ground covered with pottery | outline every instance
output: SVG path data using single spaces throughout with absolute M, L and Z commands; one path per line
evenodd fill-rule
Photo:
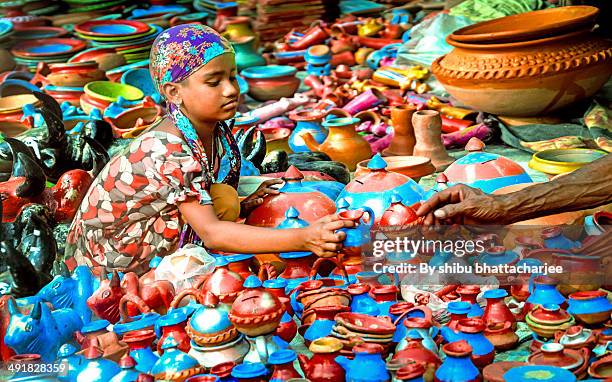
M 612 375 L 612 340 L 609 261 L 581 251 L 585 244 L 610 233 L 611 206 L 545 216 L 504 227 L 451 227 L 444 233 L 426 231 L 416 212 L 423 201 L 456 184 L 467 184 L 489 194 L 506 194 L 563 176 L 612 152 L 612 43 L 610 39 L 610 6 L 599 2 L 524 0 L 369 1 L 189 0 L 169 1 L 19 0 L 0 2 L 0 310 L 0 379 L 12 381 L 313 381 L 430 381 L 451 382 L 488 381 L 545 381 L 608 380 Z M 240 91 L 239 113 L 229 122 L 241 154 L 239 197 L 247 197 L 266 179 L 282 178 L 281 194 L 270 196 L 240 223 L 279 229 L 301 228 L 332 212 L 356 223 L 336 257 L 320 258 L 309 252 L 256 254 L 216 253 L 191 244 L 164 258 L 149 258 L 142 274 L 91 269 L 65 255 L 67 231 L 91 183 L 113 156 L 166 115 L 166 107 L 148 72 L 152 41 L 169 27 L 194 22 L 212 26 L 234 45 Z M 461 272 L 408 275 L 375 267 L 425 263 L 431 266 L 561 266 L 564 274 Z M 484 242 L 483 251 L 423 250 L 385 250 L 382 258 L 375 256 L 375 242 L 448 236 Z

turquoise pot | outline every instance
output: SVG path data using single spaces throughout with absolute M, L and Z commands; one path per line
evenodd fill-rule
M 289 138 L 289 146 L 294 153 L 305 152 L 309 152 L 311 151 L 306 145 L 302 137 L 303 133 L 309 132 L 314 137 L 315 141 L 319 144 L 323 143 L 327 137 L 328 133 L 320 124 L 320 121 L 316 120 L 298 120 L 295 128 Z
M 235 58 L 237 66 L 238 71 L 242 71 L 244 69 L 257 66 L 262 66 L 266 65 L 266 60 L 260 55 L 259 55 L 255 46 L 255 37 L 250 36 L 241 38 L 237 41 L 232 42 L 235 52 Z

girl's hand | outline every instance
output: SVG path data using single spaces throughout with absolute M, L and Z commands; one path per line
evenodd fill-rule
M 251 211 L 258 206 L 262 204 L 265 196 L 270 195 L 274 195 L 279 194 L 279 190 L 270 187 L 274 185 L 283 183 L 282 179 L 271 179 L 263 182 L 258 188 L 255 192 L 246 198 L 241 202 L 241 215 L 246 216 Z
M 345 232 L 335 232 L 342 228 L 350 228 L 356 224 L 352 221 L 340 220 L 337 215 L 330 215 L 323 218 L 309 226 L 303 229 L 304 235 L 304 250 L 315 254 L 320 257 L 334 257 L 342 247 L 342 242 L 345 238 Z

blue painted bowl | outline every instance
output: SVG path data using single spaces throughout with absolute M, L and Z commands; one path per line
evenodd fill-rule
M 292 76 L 297 73 L 297 69 L 293 66 L 277 65 L 268 65 L 266 66 L 257 66 L 248 68 L 244 70 L 240 73 L 243 77 L 250 79 L 261 79 L 281 77 L 288 76 Z
M 145 68 L 138 68 L 134 69 L 130 69 L 124 72 L 121 77 L 121 83 L 130 85 L 135 87 L 139 89 L 143 92 L 145 96 L 152 96 L 158 93 L 156 89 L 150 74 L 149 70 Z
M 506 372 L 503 376 L 504 381 L 521 382 L 576 382 L 576 376 L 570 371 L 560 367 L 535 365 L 528 365 L 513 368 Z

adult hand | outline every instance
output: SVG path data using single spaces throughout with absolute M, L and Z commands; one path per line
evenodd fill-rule
M 334 257 L 342 247 L 342 243 L 346 236 L 344 232 L 335 232 L 340 229 L 352 227 L 356 224 L 352 221 L 341 220 L 337 215 L 330 215 L 321 219 L 309 226 L 303 229 L 304 235 L 304 250 L 311 252 L 320 257 Z
M 272 179 L 262 182 L 256 191 L 241 202 L 241 215 L 245 216 L 252 210 L 263 203 L 264 198 L 268 195 L 274 195 L 279 194 L 279 191 L 271 186 L 283 183 L 282 179 Z
M 427 201 L 423 203 L 417 211 L 417 216 L 424 217 L 424 225 L 429 225 L 445 223 L 470 224 L 470 225 L 487 224 L 493 223 L 502 225 L 508 223 L 510 212 L 505 210 L 500 196 L 488 195 L 480 190 L 462 184 L 458 184 L 435 194 Z

